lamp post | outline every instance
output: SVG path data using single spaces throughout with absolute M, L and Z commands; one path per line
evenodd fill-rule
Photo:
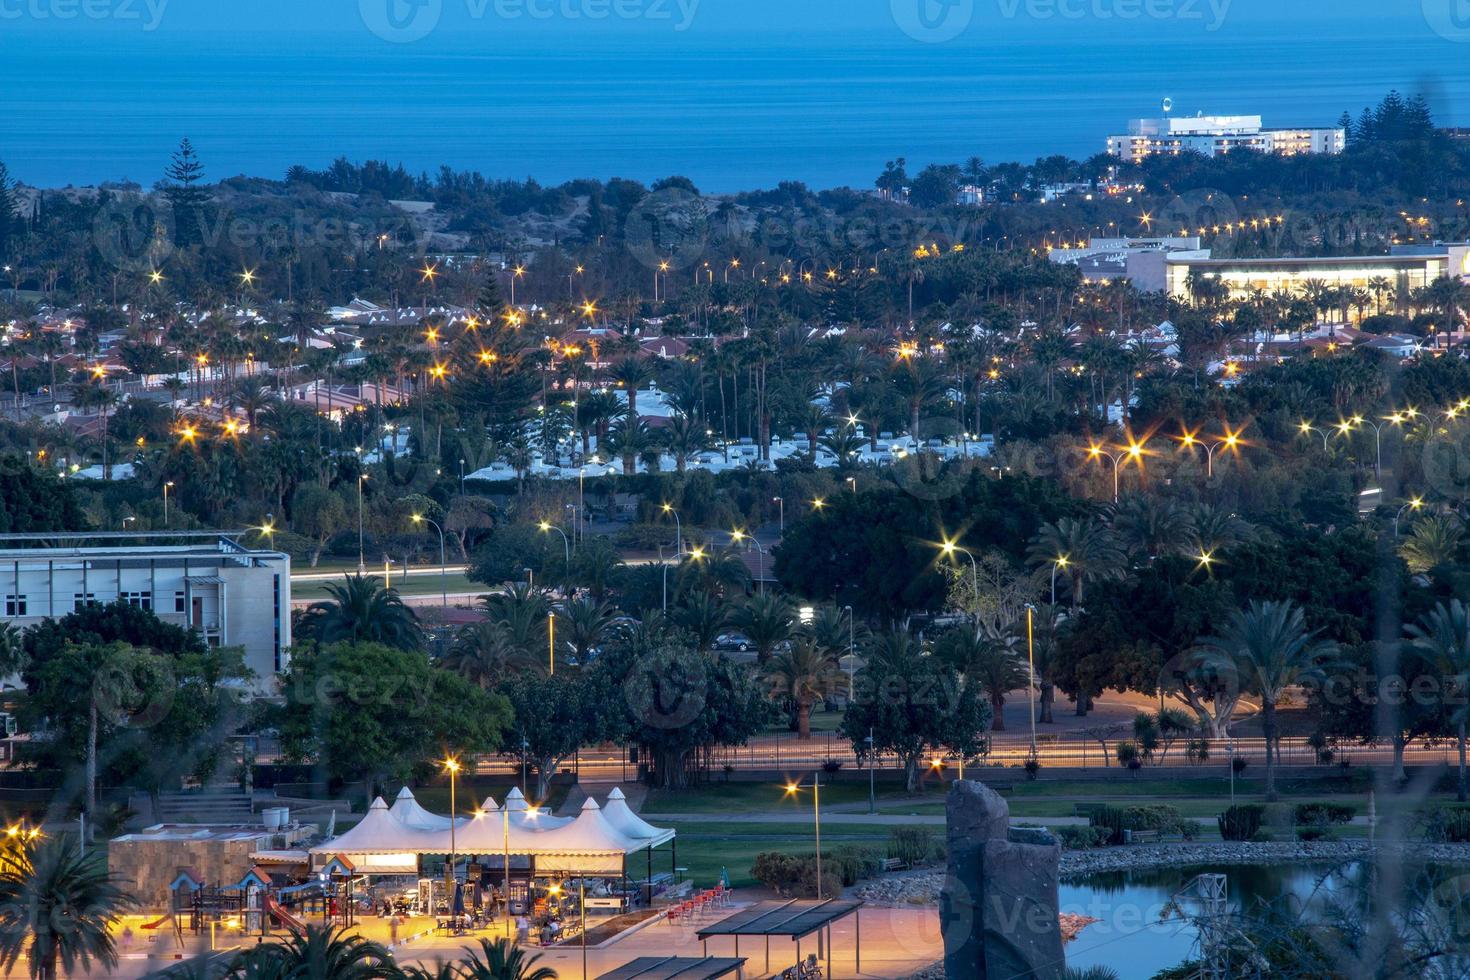
M 749 541 L 758 552 L 758 590 L 760 594 L 764 595 L 765 553 L 758 539 L 740 530 L 734 530 L 731 535 L 733 541 L 739 545 Z
M 870 779 L 870 788 L 869 813 L 876 813 L 875 792 L 876 741 L 873 727 L 870 727 L 870 731 L 865 740 L 868 747 L 868 764 Z
M 1120 470 L 1122 465 L 1127 462 L 1141 462 L 1144 455 L 1144 447 L 1141 443 L 1130 441 L 1129 447 L 1116 452 L 1107 450 L 1099 444 L 1093 444 L 1089 450 L 1089 458 L 1096 460 L 1106 460 L 1112 462 L 1114 482 L 1114 502 L 1117 503 L 1120 497 Z
M 822 883 L 820 828 L 820 772 L 814 772 L 812 787 L 813 793 L 814 823 L 816 858 L 817 901 L 823 900 Z M 797 783 L 791 783 L 786 786 L 786 791 L 789 796 L 795 796 L 802 787 Z
M 543 520 L 538 526 L 543 533 L 549 533 L 554 531 L 562 537 L 564 544 L 564 556 L 568 571 L 570 571 L 570 556 L 571 550 L 569 538 L 561 528 Z
M 664 503 L 661 508 L 663 513 L 672 515 L 676 523 L 676 543 L 678 555 L 682 556 L 683 552 L 682 541 L 682 526 L 680 516 L 670 503 Z
M 1057 573 L 1059 569 L 1067 569 L 1071 563 L 1069 556 L 1061 555 L 1053 563 L 1053 568 L 1051 574 L 1051 603 L 1054 607 L 1057 601 L 1056 592 L 1056 587 Z
M 854 698 L 855 678 L 855 635 L 854 612 L 852 605 L 846 605 L 843 610 L 847 613 L 849 625 L 849 647 L 847 672 L 849 679 L 849 689 L 848 696 L 850 705 Z
M 978 601 L 979 594 L 978 583 L 978 566 L 974 556 L 969 550 L 960 546 L 955 541 L 947 540 L 942 543 L 941 548 L 944 554 L 952 559 L 956 553 L 962 553 L 969 559 L 972 570 L 972 586 L 974 598 Z M 978 607 L 974 616 L 977 638 L 980 633 L 980 622 L 979 622 Z
M 784 535 L 785 522 L 784 519 L 784 497 L 777 496 L 772 498 L 772 501 L 778 503 L 779 513 L 779 524 L 780 532 Z
M 169 517 L 169 492 L 176 484 L 172 481 L 168 481 L 163 484 L 163 518 L 164 528 L 166 529 L 170 526 Z
M 465 468 L 466 462 L 463 458 L 459 460 L 460 472 L 461 495 L 465 495 L 465 487 L 466 479 Z
M 362 576 L 365 572 L 365 563 L 363 501 L 363 486 L 368 477 L 367 473 L 360 473 L 357 480 L 358 512 L 358 529 L 359 551 L 358 574 Z
M 549 671 L 550 675 L 554 677 L 555 669 L 555 641 L 554 618 L 554 609 L 548 611 L 548 637 Z
M 1028 700 L 1030 720 L 1031 740 L 1031 758 L 1035 759 L 1037 755 L 1037 743 L 1035 697 L 1034 636 L 1034 605 L 1027 604 L 1028 678 Z
M 1225 437 L 1213 443 L 1207 440 L 1201 441 L 1193 433 L 1185 432 L 1180 441 L 1185 448 L 1201 447 L 1205 449 L 1207 460 L 1207 479 L 1213 479 L 1213 465 L 1216 454 L 1222 449 L 1236 450 L 1241 442 L 1239 432 L 1233 432 L 1227 425 Z
M 457 787 L 457 775 L 462 765 L 455 757 L 445 758 L 443 765 L 450 775 L 451 787 L 450 839 L 451 846 L 450 859 L 447 875 L 450 892 L 449 898 L 451 915 L 453 912 L 453 891 L 457 884 L 457 875 L 456 871 L 457 857 L 456 831 L 457 811 L 456 791 Z
M 1400 536 L 1399 527 L 1401 519 L 1405 511 L 1411 510 L 1416 512 L 1424 506 L 1424 501 L 1422 497 L 1415 497 L 1404 504 L 1398 511 L 1394 519 L 1394 536 L 1396 540 Z
M 1298 430 L 1303 436 L 1313 433 L 1320 435 L 1322 439 L 1324 453 L 1329 452 L 1329 447 L 1328 443 L 1330 438 L 1331 432 L 1314 426 L 1304 420 L 1298 425 Z
M 444 531 L 440 525 L 434 521 L 421 515 L 413 515 L 412 520 L 415 524 L 424 523 L 432 527 L 438 532 L 441 557 L 441 589 L 442 607 L 447 610 L 447 562 Z

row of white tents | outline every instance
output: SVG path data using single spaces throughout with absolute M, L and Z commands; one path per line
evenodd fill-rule
M 474 814 L 452 818 L 425 810 L 406 786 L 390 808 L 381 797 L 375 799 L 364 818 L 349 830 L 311 849 L 312 865 L 317 868 L 336 858 L 346 858 L 358 874 L 415 874 L 422 855 L 501 856 L 531 857 L 537 873 L 569 871 L 618 875 L 624 873 L 626 856 L 672 841 L 676 832 L 652 826 L 633 813 L 620 789 L 612 789 L 604 807 L 589 797 L 577 817 L 557 817 L 529 805 L 518 787 L 509 791 L 502 807 L 489 798 Z

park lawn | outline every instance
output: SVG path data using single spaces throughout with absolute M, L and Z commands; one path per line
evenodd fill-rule
M 394 576 L 392 581 L 394 589 L 401 594 L 419 596 L 440 594 L 445 590 L 441 585 L 440 576 L 436 574 L 418 574 L 411 576 Z M 292 598 L 296 600 L 315 600 L 327 597 L 327 585 L 338 584 L 330 580 L 293 581 L 292 588 Z M 482 584 L 472 582 L 462 574 L 449 574 L 444 582 L 451 597 L 457 593 L 480 592 L 486 591 Z M 381 583 L 381 572 L 376 576 Z
M 805 776 L 802 785 L 806 788 L 794 796 L 786 793 L 782 781 L 713 783 L 686 790 L 653 790 L 642 807 L 643 814 L 746 813 L 776 813 L 791 812 L 793 816 L 811 813 L 811 777 Z M 869 788 L 865 781 L 845 781 L 821 785 L 821 800 L 823 805 L 867 803 Z M 908 798 L 896 782 L 878 782 L 877 799 L 881 802 Z
M 812 824 L 781 824 L 726 822 L 676 822 L 671 825 L 678 831 L 678 866 L 686 868 L 697 887 L 709 887 L 718 882 L 722 868 L 728 873 L 733 887 L 752 887 L 759 884 L 749 875 L 756 856 L 761 853 L 811 854 L 815 850 Z M 881 850 L 886 846 L 887 836 L 883 828 L 859 826 L 824 826 L 823 852 L 845 844 L 854 844 Z M 657 862 L 668 858 L 661 854 L 655 857 L 657 871 Z

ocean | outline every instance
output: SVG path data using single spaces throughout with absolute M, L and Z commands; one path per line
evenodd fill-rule
M 127 178 L 151 185 L 182 135 L 192 139 L 212 179 L 244 174 L 279 178 L 292 163 L 321 167 L 337 157 L 382 159 L 432 173 L 442 164 L 507 179 L 532 176 L 546 184 L 577 177 L 650 179 L 685 174 L 706 191 L 729 192 L 800 179 L 815 187 L 870 186 L 887 159 L 906 156 L 912 173 L 927 162 L 1030 160 L 1053 153 L 1089 157 L 1133 117 L 1157 115 L 1166 96 L 1180 113 L 1262 114 L 1267 125 L 1329 125 L 1395 89 L 1427 92 L 1442 123 L 1470 125 L 1470 48 L 1430 31 L 1414 3 L 1411 15 L 1372 25 L 1324 22 L 1181 30 L 1095 25 L 1095 29 L 975 31 L 947 43 L 919 43 L 899 31 L 772 30 L 761 34 L 687 31 L 529 32 L 498 39 L 452 32 L 423 43 L 388 44 L 362 32 L 340 34 L 122 30 L 28 32 L 0 24 L 0 156 L 16 179 L 47 187 Z

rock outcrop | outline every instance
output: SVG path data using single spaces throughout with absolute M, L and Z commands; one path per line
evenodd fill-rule
M 948 871 L 940 901 L 940 916 L 945 948 L 945 973 L 950 980 L 1060 980 L 1065 964 L 1059 920 L 1059 880 L 1060 844 L 1045 830 L 1009 828 L 1009 807 L 1001 797 L 979 782 L 956 781 L 947 798 Z

